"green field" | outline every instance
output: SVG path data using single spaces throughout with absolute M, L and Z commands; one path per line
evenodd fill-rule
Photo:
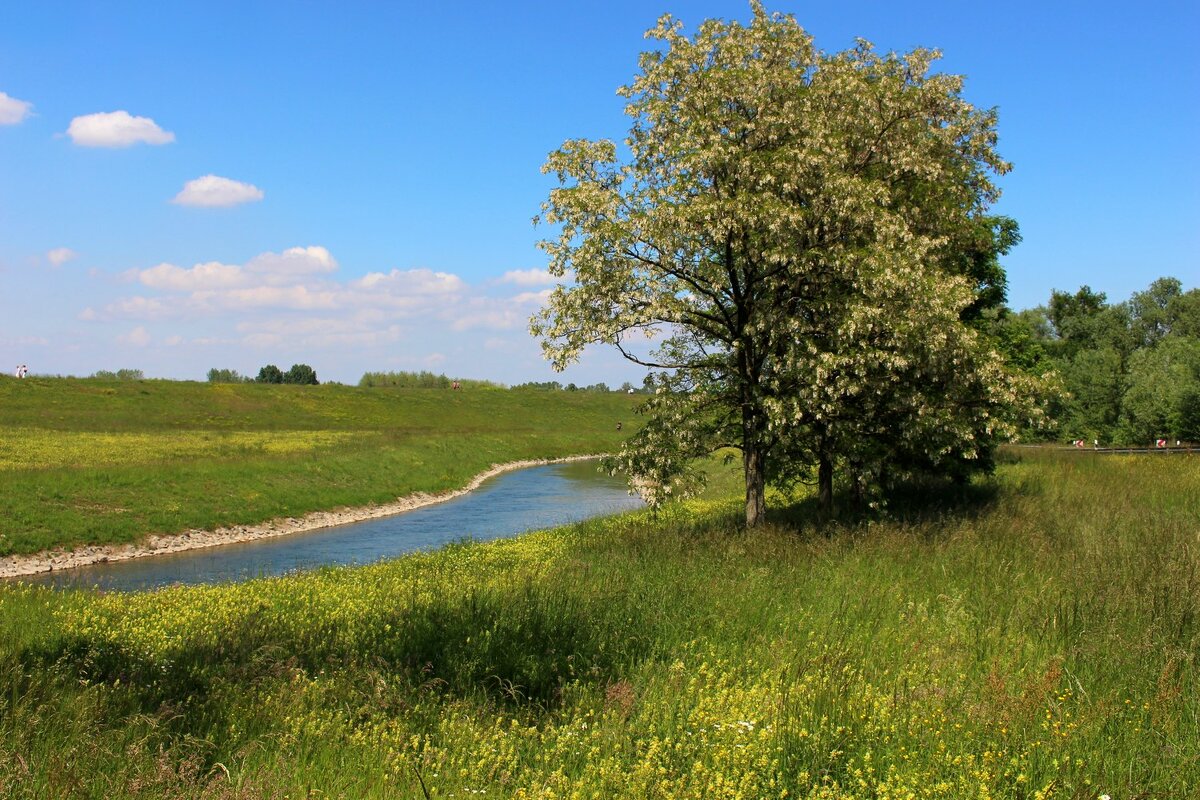
M 1200 785 L 1200 460 L 1027 452 L 1004 457 L 996 475 L 963 488 L 931 486 L 894 503 L 893 519 L 819 527 L 804 501 L 777 511 L 767 529 L 741 532 L 736 476 L 717 476 L 710 499 L 487 544 L 460 545 L 383 564 L 218 587 L 176 588 L 140 595 L 61 593 L 29 588 L 0 587 L 0 798 L 498 797 L 533 798 L 1195 798 Z
M 147 535 L 252 523 L 319 510 L 384 502 L 415 492 L 435 492 L 459 487 L 496 462 L 613 451 L 628 432 L 636 399 L 617 393 L 527 391 L 475 388 L 465 391 L 244 384 L 207 384 L 165 381 L 112 381 L 0 377 L 0 556 L 78 545 L 133 542 Z M 616 433 L 616 421 L 625 421 L 625 434 Z

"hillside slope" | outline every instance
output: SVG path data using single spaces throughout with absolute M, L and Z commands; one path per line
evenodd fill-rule
M 612 451 L 628 433 L 636 399 L 620 394 L 502 390 L 465 391 L 244 384 L 237 385 L 163 381 L 110 382 L 72 379 L 0 379 L 0 472 L 5 490 L 0 495 L 0 556 L 78 545 L 133 542 L 148 535 L 247 524 L 324 509 L 384 502 L 415 492 L 437 492 L 461 486 L 494 463 Z

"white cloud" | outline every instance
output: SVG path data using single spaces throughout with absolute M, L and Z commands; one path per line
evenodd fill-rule
M 553 290 L 549 289 L 545 289 L 537 292 L 524 292 L 519 294 L 512 298 L 512 302 L 522 305 L 535 305 L 540 306 L 544 305 L 548 302 Z
M 456 275 L 421 268 L 410 270 L 392 270 L 388 273 L 373 272 L 356 281 L 352 282 L 352 286 L 373 292 L 402 293 L 408 295 L 443 295 L 461 293 L 468 288 L 466 283 Z
M 154 295 L 134 295 L 118 299 L 101 308 L 87 308 L 79 318 L 95 321 L 119 319 L 153 320 L 184 318 L 192 319 L 220 314 L 236 315 L 245 311 L 322 312 L 343 315 L 373 315 L 371 329 L 378 329 L 383 322 L 419 317 L 439 321 L 460 330 L 477 327 L 510 328 L 524 327 L 532 303 L 540 303 L 545 292 L 526 292 L 509 299 L 485 297 L 455 274 L 422 268 L 369 273 L 359 278 L 340 280 L 334 274 L 339 268 L 338 262 L 324 246 L 309 246 L 259 254 L 241 265 L 207 261 L 187 268 L 168 263 L 121 273 L 124 279 L 155 291 Z
M 252 272 L 273 274 L 284 276 L 299 276 L 335 272 L 339 265 L 327 249 L 321 246 L 292 247 L 281 253 L 265 252 L 247 262 L 246 269 Z
M 208 262 L 185 269 L 166 262 L 145 270 L 134 270 L 125 274 L 149 287 L 170 291 L 183 292 L 232 288 L 245 284 L 242 268 L 235 265 L 228 265 L 217 262 Z
M 264 192 L 254 185 L 210 174 L 186 182 L 183 188 L 172 200 L 173 204 L 198 207 L 227 207 L 245 203 L 259 201 L 264 198 Z
M 133 116 L 123 110 L 112 112 L 104 112 L 75 117 L 71 122 L 66 133 L 76 145 L 91 147 L 101 147 L 114 148 L 127 147 L 140 142 L 155 145 L 167 144 L 175 140 L 174 133 L 162 130 L 151 118 Z
M 395 364 L 399 353 L 411 361 L 404 368 L 426 368 L 419 360 L 427 356 L 445 360 L 446 367 L 461 371 L 463 364 L 482 359 L 489 369 L 515 369 L 510 360 L 518 357 L 540 369 L 536 348 L 526 333 L 530 314 L 552 289 L 524 277 L 529 286 L 491 279 L 472 284 L 454 273 L 425 268 L 383 270 L 356 275 L 341 275 L 338 261 L 327 248 L 313 245 L 260 253 L 240 263 L 209 261 L 185 266 L 169 263 L 125 271 L 126 293 L 84 310 L 80 317 L 99 325 L 116 324 L 124 345 L 145 347 L 153 355 L 159 346 L 178 354 L 199 347 L 222 349 L 234 354 L 258 352 L 275 359 L 308 357 L 305 353 L 322 353 L 344 371 L 350 363 L 380 366 Z M 156 328 L 153 338 L 145 329 Z
M 50 250 L 46 254 L 46 258 L 53 266 L 57 267 L 77 257 L 78 253 L 67 247 L 61 247 Z
M 295 286 L 260 286 L 242 289 L 237 289 L 222 293 L 198 293 L 192 297 L 212 309 L 237 310 L 262 309 L 311 310 L 322 309 L 332 309 L 338 307 L 338 294 L 336 290 L 299 285 Z
M 117 343 L 139 347 L 145 347 L 150 343 L 151 337 L 144 327 L 138 326 L 130 331 L 117 337 Z
M 30 113 L 32 103 L 14 98 L 0 91 L 0 125 L 13 125 L 21 123 Z
M 525 270 L 511 270 L 505 273 L 500 280 L 505 283 L 510 283 L 524 287 L 543 286 L 558 283 L 557 279 L 547 270 L 532 268 Z

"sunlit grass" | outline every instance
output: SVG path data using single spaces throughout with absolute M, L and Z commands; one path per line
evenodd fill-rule
M 1075 459 L 1030 455 L 1002 466 L 996 478 L 965 496 L 934 488 L 900 519 L 819 528 L 799 513 L 781 514 L 764 531 L 738 532 L 739 501 L 719 498 L 485 544 L 459 545 L 368 567 L 330 570 L 219 587 L 173 588 L 149 594 L 59 594 L 27 588 L 0 590 L 0 646 L 10 667 L 0 682 L 0 796 L 224 797 L 299 796 L 396 797 L 437 797 L 628 797 L 1003 798 L 1194 797 L 1200 789 L 1200 495 L 1200 461 Z
M 206 458 L 221 459 L 266 456 L 298 455 L 345 445 L 369 446 L 381 443 L 381 438 L 371 432 L 339 431 L 225 431 L 195 430 L 103 433 L 87 431 L 69 431 L 32 428 L 12 428 L 0 442 L 0 471 L 51 469 L 65 467 L 102 467 Z

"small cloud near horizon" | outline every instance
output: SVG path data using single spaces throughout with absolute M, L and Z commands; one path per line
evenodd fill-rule
M 524 270 L 511 270 L 504 273 L 499 282 L 508 283 L 523 287 L 543 286 L 558 283 L 557 279 L 547 270 L 532 268 Z
M 20 123 L 30 115 L 32 106 L 31 102 L 19 100 L 0 91 L 0 125 L 15 125 Z
M 170 201 L 174 204 L 195 207 L 228 207 L 245 203 L 261 201 L 265 195 L 263 191 L 254 185 L 219 176 L 209 174 L 186 182 L 182 190 Z
M 153 120 L 147 117 L 133 116 L 123 110 L 111 112 L 101 112 L 73 118 L 66 132 L 75 145 L 87 147 L 120 148 L 131 146 L 138 143 L 161 145 L 174 142 L 175 134 L 164 130 Z
M 78 257 L 78 253 L 67 247 L 61 247 L 52 249 L 46 253 L 46 258 L 53 266 L 58 267 Z

